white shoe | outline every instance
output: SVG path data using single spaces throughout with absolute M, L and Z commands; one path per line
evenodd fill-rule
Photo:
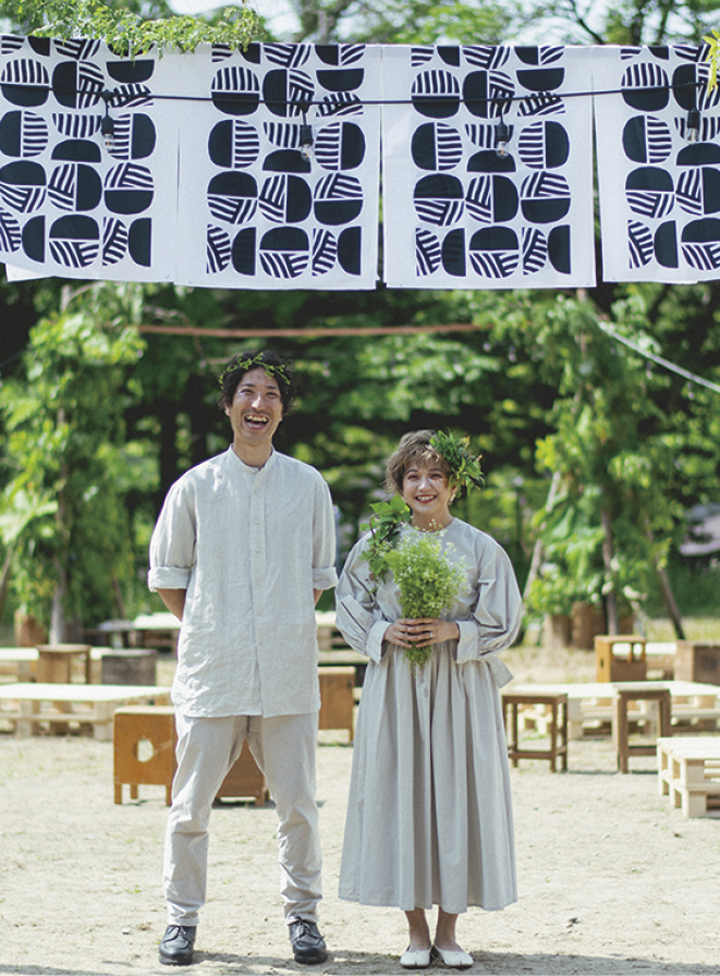
M 431 949 L 427 949 L 411 950 L 409 947 L 402 955 L 400 959 L 401 966 L 408 969 L 423 969 L 429 967 L 430 963 Z
M 467 969 L 473 966 L 474 962 L 472 956 L 462 949 L 458 950 L 445 950 L 437 946 L 433 945 L 432 952 L 434 958 L 439 957 L 446 967 L 460 969 Z

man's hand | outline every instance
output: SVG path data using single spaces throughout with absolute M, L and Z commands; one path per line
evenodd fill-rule
M 182 621 L 186 596 L 186 589 L 175 589 L 168 588 L 166 589 L 158 589 L 157 592 L 168 610 L 174 614 L 178 619 Z

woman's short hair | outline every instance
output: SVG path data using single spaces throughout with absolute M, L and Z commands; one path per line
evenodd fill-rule
M 450 480 L 452 470 L 443 456 L 431 445 L 430 440 L 436 432 L 432 430 L 418 430 L 403 435 L 396 449 L 387 461 L 384 486 L 387 491 L 401 494 L 405 472 L 413 463 L 427 465 L 436 463 Z
M 296 392 L 293 377 L 294 363 L 282 359 L 274 350 L 255 350 L 237 354 L 227 363 L 219 379 L 221 390 L 219 404 L 220 408 L 231 407 L 238 386 L 243 376 L 251 370 L 261 367 L 278 383 L 283 407 L 283 414 L 287 413 L 291 406 Z

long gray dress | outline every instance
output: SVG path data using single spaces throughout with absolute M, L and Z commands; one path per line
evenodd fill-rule
M 456 518 L 438 534 L 448 560 L 462 564 L 467 574 L 467 590 L 445 616 L 459 622 L 460 639 L 434 645 L 429 663 L 413 672 L 401 648 L 381 640 L 388 624 L 401 616 L 399 592 L 391 576 L 373 593 L 367 562 L 359 558 L 368 538 L 360 539 L 349 555 L 336 591 L 337 625 L 352 648 L 369 656 L 357 724 L 339 887 L 341 899 L 408 910 L 439 904 L 446 912 L 461 913 L 470 905 L 499 910 L 517 899 L 509 768 L 499 689 L 512 675 L 495 654 L 514 640 L 521 621 L 521 598 L 508 555 L 490 536 Z M 418 531 L 407 526 L 403 533 Z

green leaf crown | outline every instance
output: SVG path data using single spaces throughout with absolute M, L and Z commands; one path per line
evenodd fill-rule
M 219 378 L 219 384 L 222 388 L 228 375 L 234 372 L 239 371 L 243 374 L 259 367 L 263 368 L 270 376 L 274 376 L 278 375 L 288 383 L 290 380 L 290 375 L 292 368 L 289 363 L 276 364 L 263 361 L 264 351 L 262 351 L 253 356 L 240 357 L 237 361 L 231 361 L 223 370 Z
M 443 458 L 451 470 L 451 481 L 457 488 L 459 493 L 466 491 L 471 487 L 479 488 L 483 486 L 484 480 L 480 463 L 481 455 L 472 455 L 468 449 L 469 443 L 469 437 L 457 438 L 448 432 L 438 431 L 430 440 L 430 444 Z

